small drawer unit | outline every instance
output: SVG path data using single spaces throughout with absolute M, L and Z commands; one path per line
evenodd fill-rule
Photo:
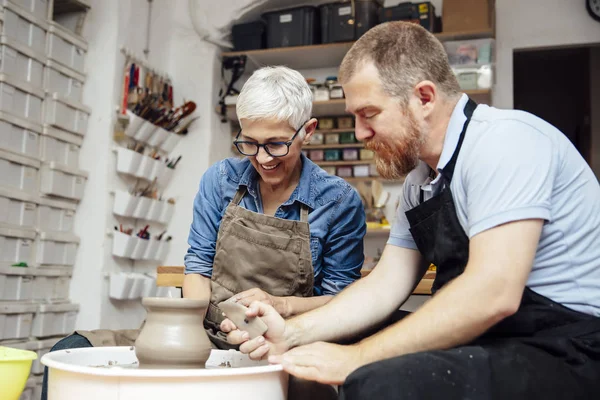
M 88 175 L 87 172 L 67 167 L 51 161 L 49 164 L 42 166 L 40 174 L 40 193 L 47 195 L 52 196 L 75 200 L 80 200 L 83 196 L 84 190 Z
M 48 163 L 54 162 L 75 169 L 79 168 L 79 159 L 80 149 L 83 141 L 83 137 L 59 129 L 48 126 L 44 126 L 41 138 L 41 154 L 40 152 L 41 161 Z
M 31 268 L 4 266 L 0 266 L 0 301 L 29 301 L 33 300 L 34 280 L 33 269 Z
M 0 264 L 9 265 L 17 264 L 24 265 L 31 265 L 34 259 L 33 254 L 34 241 L 36 234 L 34 230 L 27 230 L 12 228 L 0 227 Z
M 26 82 L 37 88 L 42 88 L 43 84 L 44 66 L 46 62 L 46 58 L 43 54 L 37 53 L 30 48 L 6 36 L 0 36 L 0 73 L 5 74 L 21 81 Z
M 42 131 L 42 127 L 38 124 L 32 123 L 26 120 L 19 118 L 7 113 L 0 112 L 0 149 L 5 150 L 32 158 L 39 159 L 40 155 L 40 135 Z
M 22 8 L 25 11 L 33 15 L 37 18 L 41 20 L 45 20 L 47 18 L 49 5 L 50 0 L 4 0 L 3 4 L 12 3 Z
M 9 113 L 17 117 L 26 119 L 31 122 L 38 124 L 42 122 L 42 106 L 44 99 L 44 93 L 41 88 L 37 88 L 28 83 L 17 80 L 4 74 L 0 74 L 0 111 Z
M 69 292 L 72 276 L 72 268 L 47 267 L 45 268 L 34 268 L 32 299 L 39 302 L 42 301 L 48 302 L 65 301 L 69 299 Z
M 79 308 L 79 304 L 67 303 L 59 303 L 55 304 L 39 304 L 33 319 L 31 334 L 36 337 L 46 337 L 71 334 L 74 329 L 76 319 Z
M 76 204 L 69 202 L 45 198 L 40 198 L 38 201 L 38 220 L 37 224 L 40 231 L 53 232 L 72 232 L 76 208 Z
M 74 102 L 63 97 L 56 93 L 54 93 L 46 98 L 44 121 L 45 123 L 68 131 L 83 136 L 87 130 L 88 119 L 92 109 L 79 103 Z
M 3 0 L 4 6 L 4 23 L 2 29 L 2 34 L 16 41 L 21 44 L 30 48 L 38 54 L 44 54 L 46 47 L 46 35 L 49 27 L 45 20 L 34 15 L 24 10 L 20 7 L 15 5 L 9 1 Z
M 29 193 L 13 190 L 0 187 L 0 226 L 4 225 L 11 227 L 26 229 L 35 229 L 37 224 L 37 198 Z
M 54 22 L 50 22 L 48 30 L 48 57 L 52 60 L 57 62 L 80 73 L 84 73 L 84 63 L 88 45 L 84 39 L 62 27 L 58 24 Z
M 34 195 L 38 193 L 38 177 L 40 165 L 40 161 L 5 151 L 0 149 L 0 186 L 8 189 L 22 191 Z
M 4 303 L 0 303 L 0 340 L 19 339 L 25 339 L 31 336 L 34 315 L 37 309 L 37 304 L 17 303 L 12 303 L 6 302 Z
M 41 232 L 36 240 L 36 265 L 41 266 L 74 266 L 79 242 L 79 238 L 75 235 L 71 233 L 47 232 Z
M 85 82 L 85 76 L 82 74 L 71 69 L 65 67 L 53 60 L 48 60 L 46 64 L 44 88 L 48 93 L 52 94 L 56 93 L 66 99 L 73 102 L 82 102 L 83 87 Z

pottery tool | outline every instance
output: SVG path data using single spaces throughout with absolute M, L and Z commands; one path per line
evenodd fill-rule
M 374 203 L 378 204 L 381 197 L 383 191 L 383 187 L 379 180 L 373 180 L 371 183 L 371 188 L 373 203 Z
M 227 300 L 218 304 L 219 309 L 223 312 L 223 316 L 229 318 L 236 326 L 239 330 L 248 332 L 250 339 L 263 335 L 268 329 L 267 325 L 258 317 L 250 318 L 246 316 L 247 307 L 235 302 Z

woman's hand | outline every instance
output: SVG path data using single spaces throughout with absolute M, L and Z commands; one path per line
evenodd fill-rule
M 271 306 L 284 318 L 288 317 L 289 312 L 286 298 L 274 296 L 258 288 L 253 288 L 237 294 L 232 297 L 234 301 L 243 305 L 249 307 L 252 302 L 258 301 Z

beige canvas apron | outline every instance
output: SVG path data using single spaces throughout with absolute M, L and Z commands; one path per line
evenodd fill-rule
M 259 288 L 272 295 L 280 297 L 285 296 L 308 297 L 313 295 L 314 276 L 310 246 L 310 233 L 308 221 L 308 207 L 302 203 L 299 221 L 287 220 L 250 211 L 238 205 L 247 191 L 242 187 L 237 192 L 226 210 L 220 225 L 216 247 L 211 284 L 211 299 L 205 322 L 206 332 L 217 347 L 226 349 L 235 348 L 226 342 L 224 334 L 218 329 L 223 318 L 216 304 L 227 299 L 236 294 L 252 288 Z

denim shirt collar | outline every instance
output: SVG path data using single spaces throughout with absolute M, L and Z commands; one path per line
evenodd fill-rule
M 316 168 L 320 168 L 306 157 L 304 154 L 301 154 L 302 169 L 299 182 L 288 200 L 281 205 L 284 206 L 288 206 L 297 201 L 306 205 L 312 209 L 315 208 L 315 196 L 316 191 L 313 190 L 313 179 L 311 179 Z M 251 163 L 248 161 L 248 165 L 241 176 L 238 187 L 242 186 L 246 186 L 248 193 L 256 199 L 259 197 L 258 188 L 259 174 Z

